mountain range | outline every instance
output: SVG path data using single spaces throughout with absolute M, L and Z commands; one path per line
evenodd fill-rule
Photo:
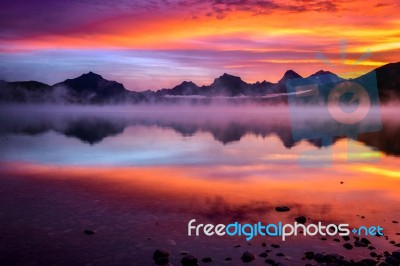
M 280 80 L 276 83 L 265 81 L 253 83 L 247 83 L 240 78 L 226 73 L 216 79 L 209 85 L 199 86 L 190 81 L 185 81 L 172 88 L 155 91 L 148 91 L 139 92 L 127 90 L 121 83 L 104 79 L 101 75 L 91 72 L 82 75 L 56 84 L 50 85 L 35 81 L 7 82 L 0 79 L 0 102 L 7 103 L 61 103 L 86 104 L 152 103 L 167 102 L 174 102 L 186 100 L 206 102 L 214 98 L 224 98 L 238 102 L 250 100 L 255 101 L 262 101 L 270 103 L 287 103 L 287 94 L 286 82 L 290 79 L 303 78 L 292 70 L 288 70 Z M 400 98 L 400 62 L 385 65 L 374 70 L 376 74 L 379 97 L 382 103 L 395 98 Z M 333 73 L 321 70 L 306 78 L 330 75 L 337 81 L 344 80 Z M 363 75 L 353 80 L 362 79 Z

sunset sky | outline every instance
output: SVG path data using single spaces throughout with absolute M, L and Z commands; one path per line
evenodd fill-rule
M 337 1 L 317 0 L 255 0 L 205 0 L 201 1 L 183 0 L 116 1 L 82 0 L 56 1 L 46 0 L 4 0 L 0 12 L 0 78 L 7 81 L 26 80 L 36 80 L 51 84 L 92 71 L 124 84 L 127 89 L 134 90 L 157 89 L 174 86 L 188 79 L 199 85 L 209 84 L 217 77 L 225 73 L 241 76 L 246 82 L 265 81 L 277 82 L 287 69 L 292 69 L 303 76 L 307 76 L 321 69 L 328 70 L 347 76 L 357 76 L 384 64 L 400 61 L 400 5 L 398 0 L 341 0 Z M 370 57 L 351 67 L 369 48 L 371 52 Z M 346 57 L 342 59 L 340 42 L 347 41 Z M 329 64 L 319 57 L 321 52 L 334 64 Z

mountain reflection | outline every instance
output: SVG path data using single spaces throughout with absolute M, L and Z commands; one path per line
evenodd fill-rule
M 0 119 L 1 126 L 0 133 L 3 136 L 10 134 L 36 135 L 51 131 L 57 132 L 68 137 L 76 138 L 85 143 L 93 145 L 102 141 L 106 138 L 122 134 L 127 127 L 136 125 L 172 129 L 185 137 L 192 136 L 199 132 L 209 132 L 215 140 L 227 145 L 233 142 L 240 141 L 245 135 L 250 134 L 264 138 L 275 134 L 281 141 L 283 146 L 289 149 L 304 139 L 316 147 L 331 145 L 344 136 L 333 137 L 331 143 L 325 143 L 320 139 L 293 138 L 290 119 L 287 111 L 276 111 L 272 112 L 259 110 L 242 112 L 238 110 L 229 112 L 224 112 L 220 110 L 202 110 L 137 111 L 133 112 L 117 111 L 97 111 L 75 112 L 59 111 L 53 112 L 39 111 L 31 112 L 27 111 L 3 110 Z M 400 133 L 400 122 L 390 116 L 383 116 L 381 131 L 358 134 L 357 140 L 368 146 L 372 146 L 387 154 L 394 155 L 400 155 L 400 144 L 395 140 Z M 333 126 L 326 121 L 322 121 L 315 117 L 310 117 L 301 122 L 301 127 L 307 127 L 308 131 L 318 130 L 322 127 L 327 128 Z

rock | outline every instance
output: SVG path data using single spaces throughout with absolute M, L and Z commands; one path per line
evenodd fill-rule
M 300 216 L 298 217 L 297 218 L 296 216 L 295 221 L 301 224 L 305 224 L 307 219 L 306 218 L 305 216 Z
M 373 266 L 377 265 L 378 261 L 372 260 L 374 259 L 364 259 L 362 260 L 361 261 L 361 262 L 369 266 Z
M 400 222 L 393 220 L 393 221 L 391 222 L 396 224 Z
M 84 234 L 89 235 L 94 235 L 95 233 L 95 231 L 94 230 L 86 229 L 85 231 L 84 229 Z
M 315 254 L 313 259 L 319 263 L 321 263 L 325 262 L 325 255 L 324 255 L 321 253 L 317 253 Z
M 312 260 L 314 256 L 314 252 L 310 251 L 306 252 L 305 253 L 305 258 L 309 259 L 307 260 Z
M 332 240 L 335 242 L 341 242 L 340 239 L 336 238 Z
M 181 251 L 180 254 L 183 255 L 187 255 L 190 253 L 187 251 Z
M 392 256 L 388 256 L 387 258 L 386 256 L 385 262 L 389 264 L 394 266 L 398 266 L 400 265 L 400 261 L 396 259 L 396 258 Z
M 259 257 L 264 257 L 262 258 L 268 257 L 268 253 L 267 252 L 263 252 L 259 254 Z
M 369 246 L 368 249 L 370 250 L 372 250 L 377 249 L 373 246 Z
M 354 242 L 354 246 L 357 247 L 367 247 L 368 245 L 368 244 L 363 242 L 359 240 L 358 240 Z
M 161 258 L 168 258 L 170 255 L 171 254 L 170 251 L 162 249 L 156 249 L 153 254 L 153 259 L 156 260 L 160 259 Z
M 250 251 L 245 251 L 242 255 L 241 259 L 243 260 L 241 261 L 248 263 L 246 262 L 250 262 L 254 260 L 255 259 L 255 255 L 249 252 Z
M 370 256 L 373 257 L 377 257 L 378 256 L 376 252 L 370 252 Z
M 227 257 L 226 256 L 225 261 L 231 261 L 233 259 L 229 257 Z
M 281 257 L 285 256 L 283 253 L 278 253 L 275 255 Z
M 349 241 L 350 239 L 350 237 L 348 236 L 343 236 L 342 239 L 343 237 L 344 241 Z
M 349 243 L 346 243 L 342 246 L 345 248 L 349 250 L 353 249 L 353 245 Z
M 242 245 L 238 244 L 234 246 L 235 248 L 242 247 L 240 246 Z
M 340 262 L 345 258 L 341 255 L 337 254 L 327 254 L 329 255 L 325 255 L 325 262 L 329 263 L 333 263 Z
M 322 237 L 321 240 L 326 241 L 327 239 L 328 238 Z
M 280 246 L 276 244 L 271 244 L 271 247 L 276 248 L 280 248 Z
M 264 241 L 262 244 L 262 247 L 266 247 L 267 245 Z
M 398 260 L 400 261 L 400 251 L 394 251 L 393 253 L 392 251 L 392 256 Z
M 369 239 L 364 238 L 363 239 L 362 237 L 360 241 L 367 244 L 368 245 L 372 243 L 368 240 Z
M 198 264 L 198 259 L 195 257 L 191 255 L 187 255 L 182 258 L 181 262 L 183 266 L 197 266 Z
M 163 257 L 159 258 L 155 260 L 155 264 L 160 265 L 165 265 L 169 263 L 169 257 Z
M 286 212 L 290 211 L 290 208 L 286 206 L 279 206 L 274 209 L 278 212 Z
M 267 259 L 266 258 L 265 263 L 272 265 L 275 265 L 277 263 L 273 260 L 271 259 Z
M 214 260 L 210 257 L 206 257 L 202 259 L 202 262 L 207 263 L 209 263 L 213 261 Z

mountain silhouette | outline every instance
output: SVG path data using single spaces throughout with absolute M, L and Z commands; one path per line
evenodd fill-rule
M 137 92 L 128 90 L 121 83 L 104 79 L 101 75 L 89 72 L 73 79 L 69 79 L 51 86 L 37 81 L 8 82 L 0 80 L 0 102 L 11 103 L 56 103 L 99 104 L 139 103 L 180 102 L 179 97 L 184 96 L 190 100 L 190 96 L 209 98 L 220 96 L 228 97 L 234 102 L 239 102 L 241 96 L 269 103 L 287 103 L 287 94 L 286 82 L 291 79 L 301 79 L 301 75 L 289 69 L 277 83 L 273 83 L 265 81 L 253 83 L 247 83 L 239 77 L 225 73 L 216 79 L 209 85 L 199 86 L 190 81 L 185 81 L 170 89 L 166 88 L 156 91 Z M 385 102 L 400 97 L 400 62 L 385 65 L 374 70 L 376 75 L 380 101 Z M 328 71 L 321 70 L 306 78 L 330 77 L 332 82 L 337 82 L 344 80 L 335 74 Z M 205 104 L 210 100 L 204 99 Z M 364 75 L 355 79 L 361 79 Z

